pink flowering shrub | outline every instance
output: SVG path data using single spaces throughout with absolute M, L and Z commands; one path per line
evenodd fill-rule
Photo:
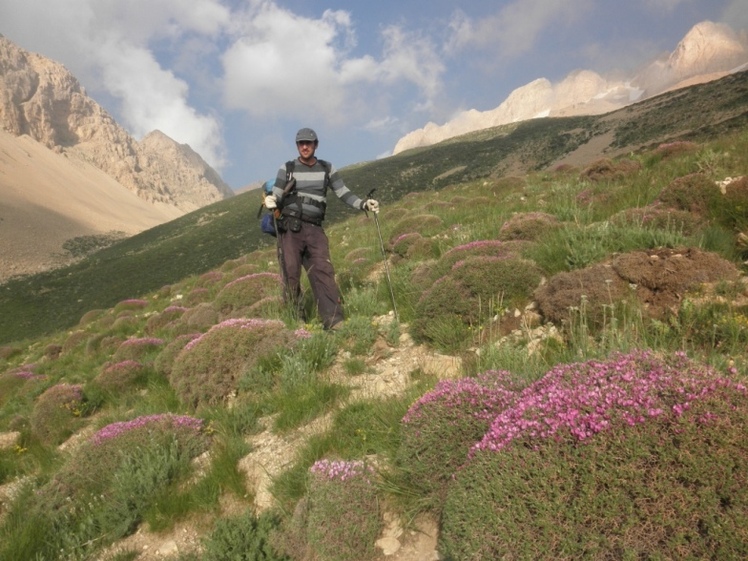
M 469 459 L 450 485 L 443 511 L 439 550 L 448 558 L 478 560 L 511 557 L 536 559 L 673 558 L 744 558 L 748 552 L 748 441 L 743 437 L 748 415 L 745 386 L 679 354 L 661 358 L 648 350 L 612 355 L 608 360 L 558 365 L 519 394 L 516 400 L 496 416 L 482 440 L 472 448 Z
M 134 337 L 126 340 L 119 345 L 113 356 L 113 361 L 137 360 L 141 360 L 149 355 L 153 355 L 164 343 L 163 339 L 152 337 Z
M 94 378 L 94 382 L 97 386 L 106 391 L 116 395 L 132 391 L 137 387 L 138 383 L 145 379 L 146 371 L 144 367 L 140 362 L 130 359 L 122 361 L 104 365 L 98 375 Z
M 141 299 L 128 299 L 119 302 L 115 306 L 113 310 L 114 314 L 118 314 L 123 311 L 138 311 L 143 309 L 148 306 L 148 301 Z
M 282 293 L 281 275 L 274 273 L 253 273 L 232 281 L 225 285 L 215 298 L 214 305 L 218 311 L 225 315 L 237 310 L 248 307 L 270 296 L 276 296 Z
M 62 383 L 49 388 L 37 398 L 31 414 L 30 421 L 32 431 L 43 443 L 53 445 L 61 444 L 83 424 L 81 418 L 85 412 L 85 398 L 81 386 Z
M 507 371 L 486 371 L 476 378 L 464 378 L 456 380 L 445 380 L 438 383 L 435 388 L 421 397 L 410 407 L 401 424 L 401 443 L 397 453 L 397 464 L 401 466 L 405 482 L 409 488 L 418 489 L 421 494 L 433 497 L 432 508 L 438 508 L 441 504 L 446 487 L 456 470 L 466 462 L 469 449 L 482 438 L 494 418 L 511 404 L 518 395 Z
M 89 439 L 74 449 L 72 456 L 47 484 L 43 485 L 30 499 L 30 504 L 24 505 L 33 512 L 37 511 L 42 524 L 53 524 L 57 531 L 50 533 L 49 540 L 61 552 L 64 542 L 59 536 L 67 533 L 75 536 L 81 542 L 102 540 L 103 545 L 132 533 L 142 521 L 143 516 L 159 499 L 162 494 L 185 482 L 192 472 L 191 460 L 205 451 L 210 443 L 204 432 L 202 420 L 193 417 L 168 414 L 155 414 L 110 424 L 100 429 Z
M 308 548 L 320 559 L 331 561 L 364 561 L 376 558 L 378 551 L 374 545 L 382 526 L 373 470 L 361 461 L 336 461 L 323 459 L 316 462 L 310 469 L 310 477 L 305 516 L 305 535 Z
M 204 421 L 198 418 L 167 413 L 142 416 L 130 420 L 112 423 L 103 427 L 93 434 L 76 452 L 74 456 L 55 478 L 56 485 L 67 496 L 104 493 L 112 484 L 113 477 L 120 466 L 126 465 L 126 458 L 173 445 L 179 455 L 193 458 L 205 451 L 210 442 L 204 431 Z
M 190 406 L 219 403 L 238 388 L 238 383 L 242 376 L 249 371 L 258 360 L 291 347 L 295 337 L 280 320 L 251 319 L 230 319 L 214 326 L 207 332 L 190 341 L 174 360 L 169 380 L 182 401 Z

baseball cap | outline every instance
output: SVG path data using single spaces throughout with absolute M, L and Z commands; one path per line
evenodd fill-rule
M 310 128 L 302 128 L 297 132 L 296 137 L 296 142 L 303 141 L 314 141 L 314 142 L 318 141 L 318 137 L 314 130 Z

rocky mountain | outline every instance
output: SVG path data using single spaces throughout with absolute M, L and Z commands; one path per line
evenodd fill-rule
M 416 147 L 430 145 L 455 136 L 478 130 L 535 118 L 551 116 L 596 115 L 610 112 L 669 90 L 713 80 L 735 71 L 743 69 L 748 65 L 748 38 L 739 35 L 725 25 L 705 21 L 694 26 L 671 53 L 653 62 L 640 72 L 626 80 L 609 80 L 592 71 L 584 70 L 573 72 L 556 85 L 543 77 L 514 90 L 496 109 L 485 111 L 470 110 L 460 113 L 452 120 L 442 125 L 431 122 L 421 129 L 413 131 L 399 140 L 393 150 L 394 154 Z
M 88 96 L 75 77 L 60 64 L 20 48 L 0 34 L 0 263 L 0 283 L 15 276 L 39 272 L 68 264 L 87 249 L 138 233 L 235 194 L 205 161 L 187 145 L 179 144 L 161 132 L 154 131 L 138 142 L 99 105 Z
M 27 135 L 51 150 L 91 163 L 144 200 L 172 205 L 185 213 L 233 195 L 231 190 L 205 161 L 187 145 L 181 145 L 156 130 L 138 143 L 104 109 L 88 96 L 76 78 L 62 65 L 37 54 L 26 51 L 0 35 L 0 127 L 15 136 Z

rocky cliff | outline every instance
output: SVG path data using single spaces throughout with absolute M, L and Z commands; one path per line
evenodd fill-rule
M 446 139 L 477 130 L 540 117 L 606 113 L 671 89 L 719 78 L 730 72 L 743 68 L 748 61 L 748 41 L 726 26 L 706 21 L 693 27 L 672 53 L 655 61 L 642 71 L 626 80 L 610 81 L 594 72 L 587 70 L 573 72 L 559 83 L 553 84 L 545 78 L 538 79 L 513 91 L 497 108 L 487 111 L 467 110 L 442 126 L 432 122 L 400 139 L 393 150 L 394 155 L 410 148 L 431 145 Z
M 205 161 L 188 146 L 179 144 L 156 130 L 138 143 L 100 106 L 88 96 L 77 80 L 64 66 L 39 55 L 24 50 L 0 35 L 0 127 L 16 136 L 27 135 L 55 152 L 79 157 L 97 167 L 142 199 L 174 206 L 183 212 L 188 212 L 233 195 L 231 190 Z

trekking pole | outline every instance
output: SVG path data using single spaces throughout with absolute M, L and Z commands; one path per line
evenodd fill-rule
M 287 304 L 291 304 L 290 289 L 288 286 L 288 282 L 285 261 L 281 239 L 281 233 L 278 228 L 276 216 L 274 211 L 271 211 L 273 218 L 273 224 L 276 234 L 276 240 L 277 252 L 281 274 L 282 281 L 284 289 L 284 299 Z
M 390 276 L 388 262 L 384 246 L 382 234 L 377 212 L 373 212 L 379 240 L 387 281 L 392 303 L 395 319 L 399 324 L 399 318 L 396 306 L 395 298 L 392 283 Z M 373 188 L 367 195 L 367 199 L 371 199 L 377 188 Z

